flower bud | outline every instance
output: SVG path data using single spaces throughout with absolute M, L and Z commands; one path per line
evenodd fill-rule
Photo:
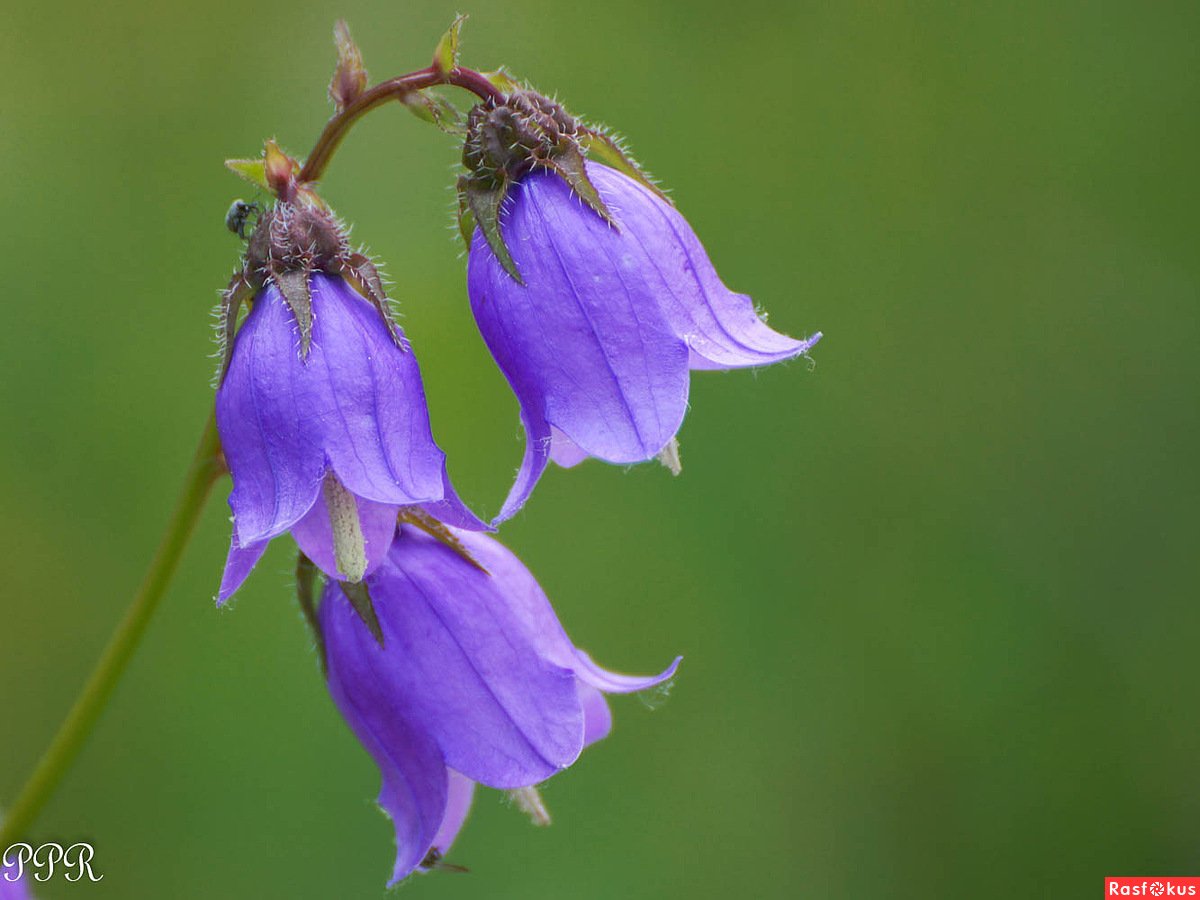
M 350 33 L 349 28 L 344 20 L 340 20 L 335 24 L 334 37 L 338 53 L 338 62 L 328 90 L 338 112 L 342 112 L 365 91 L 368 79 L 360 51 Z
M 576 121 L 560 104 L 532 91 L 518 91 L 511 94 L 503 105 L 483 103 L 477 105 L 468 113 L 467 135 L 463 151 L 463 164 L 478 179 L 512 180 L 530 170 L 537 162 L 549 163 L 555 156 L 578 150 Z
M 288 202 L 294 198 L 297 187 L 296 177 L 300 168 L 299 163 L 283 152 L 274 140 L 267 142 L 264 152 L 264 176 L 267 185 L 277 197 Z

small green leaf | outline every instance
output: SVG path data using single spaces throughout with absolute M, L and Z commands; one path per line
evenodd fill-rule
M 443 35 L 436 48 L 433 59 L 433 64 L 437 71 L 444 76 L 448 75 L 458 64 L 458 57 L 460 34 L 463 24 L 466 19 L 466 15 L 459 15 Z
M 584 151 L 597 160 L 627 175 L 651 190 L 661 198 L 670 202 L 668 198 L 653 180 L 623 148 L 620 141 L 600 128 L 581 128 L 581 145 Z
M 409 111 L 424 121 L 434 125 L 446 134 L 465 135 L 465 120 L 460 110 L 442 96 L 423 90 L 403 94 L 400 99 Z
M 384 638 L 367 586 L 365 582 L 339 582 L 341 589 L 355 611 L 376 640 L 380 647 L 384 647 Z
M 573 143 L 565 142 L 561 149 L 541 164 L 553 171 L 569 185 L 574 193 L 607 222 L 614 227 L 619 227 L 604 203 L 595 187 L 587 176 L 583 155 Z
M 231 159 L 225 161 L 225 166 L 234 173 L 251 183 L 264 189 L 271 190 L 266 178 L 264 159 Z
M 519 284 L 525 284 L 504 242 L 501 231 L 500 218 L 503 202 L 507 189 L 507 184 L 503 182 L 496 184 L 485 184 L 472 180 L 468 180 L 465 189 L 467 204 L 474 221 L 481 231 L 498 260 L 509 275 Z

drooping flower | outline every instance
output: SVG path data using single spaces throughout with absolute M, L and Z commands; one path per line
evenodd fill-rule
M 524 789 L 573 764 L 584 747 L 608 734 L 612 719 L 603 693 L 633 693 L 659 684 L 674 676 L 678 658 L 660 675 L 646 678 L 618 675 L 602 669 L 571 643 L 535 578 L 511 552 L 488 536 L 451 528 L 452 546 L 409 525 L 402 525 L 383 565 L 366 579 L 382 635 L 380 645 L 335 581 L 327 585 L 318 615 L 331 694 L 341 713 L 382 772 L 379 802 L 395 826 L 397 853 L 391 884 L 438 861 L 447 851 L 467 814 L 475 782 L 500 789 Z
M 590 456 L 614 463 L 632 463 L 674 453 L 674 440 L 687 406 L 690 369 L 725 369 L 765 365 L 808 353 L 821 334 L 800 341 L 771 330 L 757 312 L 750 297 L 726 289 L 692 229 L 671 203 L 600 133 L 584 128 L 553 102 L 531 92 L 517 92 L 502 106 L 483 104 L 474 109 L 463 159 L 471 173 L 459 182 L 470 243 L 467 290 L 480 331 L 520 402 L 527 442 L 522 467 L 498 519 L 510 517 L 526 500 L 549 460 L 569 467 Z M 580 148 L 589 143 L 622 170 L 582 159 Z
M 399 327 L 392 322 L 379 277 L 367 259 L 351 251 L 340 225 L 320 207 L 299 202 L 282 201 L 261 216 L 248 244 L 245 267 L 225 293 L 226 364 L 216 398 L 216 417 L 224 454 L 232 475 L 233 536 L 218 599 L 222 602 L 236 591 L 274 537 L 290 531 L 305 554 L 332 578 L 357 583 L 382 562 L 393 537 L 398 510 L 406 506 L 423 506 L 442 519 L 467 528 L 484 527 L 457 497 L 447 477 L 444 454 L 433 441 L 419 367 Z M 251 303 L 251 311 L 234 335 L 238 307 L 244 299 Z

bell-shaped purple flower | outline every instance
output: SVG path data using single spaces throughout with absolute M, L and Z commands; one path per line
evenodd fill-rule
M 382 563 L 393 536 L 400 507 L 422 505 L 442 519 L 469 528 L 484 527 L 459 500 L 447 477 L 444 454 L 433 441 L 418 364 L 400 331 L 342 277 L 321 272 L 306 273 L 309 307 L 299 312 L 274 280 L 263 285 L 233 342 L 226 371 L 216 396 L 216 416 L 224 453 L 232 475 L 233 539 L 218 599 L 227 599 L 240 585 L 273 538 L 290 530 L 303 552 L 332 578 L 358 582 Z
M 687 407 L 690 369 L 724 369 L 765 365 L 805 354 L 821 336 L 797 340 L 771 330 L 756 311 L 751 298 L 726 289 L 689 224 L 669 202 L 646 185 L 616 169 L 588 161 L 585 182 L 593 186 L 603 204 L 585 203 L 564 177 L 541 167 L 509 186 L 498 224 L 513 267 L 501 263 L 481 228 L 474 231 L 469 254 L 468 287 L 473 312 L 484 339 L 519 400 L 527 442 L 522 467 L 498 519 L 510 517 L 523 505 L 550 459 L 568 467 L 590 456 L 614 463 L 635 463 L 669 452 Z
M 456 549 L 412 526 L 403 525 L 382 566 L 366 579 L 383 638 L 381 647 L 335 582 L 327 586 L 319 614 L 330 691 L 344 718 L 381 769 L 383 785 L 378 800 L 396 827 L 397 854 L 392 883 L 442 857 L 467 814 L 474 782 L 505 790 L 529 787 L 574 763 L 584 746 L 607 735 L 612 722 L 603 694 L 634 692 L 658 685 L 674 675 L 679 659 L 657 676 L 642 678 L 612 674 L 598 667 L 570 641 L 533 576 L 513 554 L 489 536 L 451 529 L 460 546 Z

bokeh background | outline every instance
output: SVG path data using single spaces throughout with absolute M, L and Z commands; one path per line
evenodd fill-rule
M 615 733 L 544 789 L 557 823 L 537 830 L 494 792 L 483 792 L 451 858 L 473 871 L 412 879 L 405 898 L 582 898 L 1097 896 L 1106 874 L 1200 874 L 1200 607 L 1197 588 L 1198 421 L 1200 8 L 1193 3 L 800 3 L 616 0 L 603 4 L 470 3 L 464 61 L 485 69 L 503 62 L 582 113 L 617 126 L 691 219 L 728 283 L 755 296 L 781 331 L 825 331 L 812 372 L 805 364 L 694 377 L 680 479 L 655 466 L 553 470 L 503 537 L 537 573 L 575 639 L 612 667 L 649 672 L 681 652 L 686 659 L 670 699 L 656 708 L 618 697 Z M 332 20 L 347 17 L 377 78 L 422 66 L 459 0 L 168 4 L 4 1 L 0 39 L 0 246 L 6 248 L 0 331 L 0 806 L 12 800 L 99 654 L 149 559 L 211 400 L 211 308 L 239 253 L 221 221 L 229 202 L 250 190 L 221 167 L 273 137 L 302 156 L 326 119 Z M 231 610 L 212 605 L 227 539 L 226 483 L 219 490 L 144 643 L 78 761 L 28 837 L 93 842 L 102 884 L 39 886 L 41 898 L 381 897 L 392 863 L 392 831 L 373 806 L 378 773 L 331 707 L 291 592 L 291 546 L 279 540 Z M 472 325 L 451 219 L 454 142 L 395 107 L 369 117 L 341 149 L 323 192 L 387 265 L 426 379 L 435 429 L 462 494 L 494 514 L 521 453 L 516 406 Z

